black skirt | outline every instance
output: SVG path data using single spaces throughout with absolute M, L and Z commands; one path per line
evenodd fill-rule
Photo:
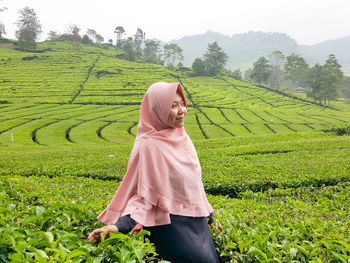
M 151 242 L 156 246 L 156 251 L 161 259 L 167 260 L 174 263 L 220 263 L 219 259 L 215 249 L 214 244 L 209 229 L 206 217 L 191 217 L 174 215 L 170 215 L 171 224 L 151 227 L 144 227 L 144 229 L 150 231 L 150 236 L 147 236 Z M 116 224 L 120 232 L 125 233 L 129 232 L 137 223 L 128 215 L 127 215 L 120 218 Z

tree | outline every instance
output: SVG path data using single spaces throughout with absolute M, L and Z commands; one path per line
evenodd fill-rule
M 264 57 L 260 57 L 253 65 L 253 69 L 251 69 L 251 71 L 247 73 L 248 78 L 253 81 L 262 84 L 267 84 L 271 74 L 271 71 L 269 61 Z
M 328 106 L 330 103 L 330 101 L 335 100 L 339 97 L 339 91 L 342 83 L 343 77 L 343 73 L 340 66 L 337 61 L 336 57 L 332 53 L 328 58 L 323 66 L 317 64 L 309 71 L 307 83 L 312 91 L 307 94 L 311 97 L 315 99 L 315 102 L 319 101 L 320 104 L 323 100 L 324 105 L 328 100 Z
M 92 29 L 87 29 L 86 33 L 87 34 L 83 36 L 82 43 L 85 44 L 93 44 L 94 42 L 96 43 L 100 43 L 104 41 L 104 38 L 94 30 Z
M 80 30 L 81 30 L 77 25 L 73 24 L 72 23 L 69 27 L 68 31 L 70 32 L 70 40 L 73 41 L 77 42 L 81 42 L 82 39 L 80 35 L 79 34 Z
M 108 40 L 109 45 L 113 46 L 113 40 L 111 39 Z
M 231 73 L 230 74 L 231 76 L 239 80 L 243 79 L 242 78 L 242 74 L 240 69 L 238 68 Z
M 343 79 L 341 92 L 342 92 L 343 97 L 347 100 L 344 100 L 348 103 L 350 103 L 350 77 L 344 77 Z
M 34 10 L 28 7 L 23 7 L 25 8 L 20 9 L 19 12 L 20 15 L 16 23 L 17 26 L 16 37 L 19 38 L 23 29 L 28 28 L 31 30 L 31 35 L 32 33 L 35 41 L 39 38 L 39 37 L 42 32 L 41 27 L 42 27 L 37 16 L 37 15 Z M 30 31 L 26 30 L 26 35 L 30 34 L 28 33 Z
M 104 37 L 103 37 L 99 34 L 98 33 L 95 37 L 96 39 L 96 43 L 102 43 L 104 41 Z
M 248 81 L 253 81 L 252 77 L 251 79 L 252 70 L 250 67 L 249 69 L 245 71 L 244 75 L 244 79 Z
M 6 34 L 5 27 L 3 23 L 2 22 L 1 20 L 0 23 L 0 36 L 1 38 L 3 34 Z M 0 9 L 0 13 L 8 9 L 6 8 L 8 7 L 1 7 Z
M 145 57 L 146 62 L 150 63 L 161 64 L 162 64 L 162 62 L 160 58 L 160 48 L 161 46 L 160 41 L 156 40 L 145 40 L 145 46 L 143 50 L 143 53 Z
M 326 94 L 325 96 L 328 101 L 328 105 L 332 100 L 335 101 L 339 96 L 339 91 L 341 87 L 342 81 L 344 76 L 340 64 L 338 64 L 337 60 L 334 54 L 330 54 L 323 67 L 324 73 L 327 78 L 326 79 L 326 85 L 325 89 Z
M 83 44 L 88 44 L 92 45 L 93 43 L 92 38 L 91 40 L 87 34 L 86 34 L 84 35 L 83 36 L 81 42 Z
M 309 70 L 307 78 L 307 83 L 309 87 L 312 91 L 307 94 L 310 97 L 314 98 L 315 102 L 319 101 L 321 104 L 321 101 L 325 99 L 325 80 L 326 76 L 324 74 L 323 67 L 319 64 L 317 63 L 314 67 Z
M 128 37 L 124 42 L 123 40 L 123 45 L 122 47 L 123 49 L 126 53 L 128 57 L 128 60 L 133 61 L 135 61 L 135 56 L 134 45 L 134 41 L 132 37 Z
M 87 29 L 86 34 L 92 41 L 92 42 L 96 41 L 96 37 L 97 33 L 95 30 L 91 29 Z
M 202 76 L 200 75 L 205 75 L 207 74 L 206 69 L 206 65 L 204 61 L 200 58 L 196 58 L 192 65 L 192 69 L 195 75 Z
M 224 67 L 229 57 L 227 55 L 218 44 L 217 42 L 213 42 L 212 44 L 208 44 L 207 52 L 204 55 L 204 60 L 207 67 L 207 71 L 209 75 L 214 76 L 218 74 Z
M 1 38 L 3 34 L 6 34 L 5 28 L 4 24 L 0 21 L 0 36 Z
M 119 49 L 120 48 L 122 47 L 122 38 L 125 32 L 124 28 L 121 26 L 117 26 L 114 31 L 114 34 L 115 32 L 117 34 L 116 45 Z
M 23 28 L 20 32 L 20 34 L 18 40 L 18 46 L 20 50 L 29 51 L 34 51 L 36 48 L 35 35 L 36 35 L 34 31 L 30 28 Z
M 305 87 L 305 84 L 307 75 L 309 68 L 309 66 L 304 59 L 300 56 L 293 53 L 287 57 L 287 60 L 285 64 L 285 79 L 290 80 L 292 84 L 292 87 L 296 88 L 299 87 Z
M 269 82 L 270 86 L 274 89 L 279 89 L 282 81 L 283 76 L 284 66 L 285 57 L 282 52 L 277 50 L 278 51 L 273 51 L 269 56 L 269 58 L 271 73 L 269 80 Z
M 143 50 L 143 52 L 144 56 L 149 57 L 147 56 L 157 55 L 160 51 L 160 45 L 161 47 L 160 41 L 156 40 L 146 40 L 145 42 L 145 46 Z
M 138 56 L 141 56 L 141 47 L 143 40 L 144 42 L 145 36 L 145 32 L 143 32 L 143 30 L 139 28 L 137 28 L 137 30 L 134 36 L 134 45 L 136 52 Z
M 184 51 L 176 44 L 165 44 L 163 48 L 164 52 L 163 54 L 166 65 L 171 67 L 176 65 L 183 60 L 184 57 L 182 53 Z
M 82 37 L 79 35 L 80 29 L 77 25 L 73 24 L 70 24 L 68 28 L 67 30 L 66 28 L 66 33 L 62 34 L 59 38 L 61 40 L 68 40 L 74 42 L 82 42 Z M 77 46 L 79 45 L 74 44 Z M 86 37 L 85 40 L 86 42 Z
M 60 33 L 59 35 L 56 31 L 49 31 L 47 40 L 52 40 L 57 39 L 60 37 Z

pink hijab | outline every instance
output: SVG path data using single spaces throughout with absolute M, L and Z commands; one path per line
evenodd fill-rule
M 100 221 L 106 224 L 115 223 L 121 216 L 129 214 L 136 221 L 144 226 L 151 226 L 162 225 L 171 223 L 169 214 L 196 217 L 206 217 L 214 210 L 207 200 L 201 178 L 201 167 L 193 143 L 183 128 L 172 128 L 166 125 L 175 94 L 179 92 L 187 107 L 183 91 L 179 83 L 172 83 L 158 82 L 150 86 L 143 99 L 140 111 L 140 119 L 134 146 L 131 153 L 126 174 L 107 208 L 97 217 Z

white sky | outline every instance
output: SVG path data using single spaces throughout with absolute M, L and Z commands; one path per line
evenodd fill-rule
M 101 0 L 97 1 L 85 0 L 0 0 L 0 7 L 8 7 L 5 12 L 0 13 L 0 20 L 4 23 L 7 33 L 4 37 L 13 38 L 16 28 L 15 23 L 18 17 L 18 10 L 26 6 L 35 10 L 43 27 L 42 41 L 47 38 L 47 33 L 51 30 L 64 33 L 70 24 L 77 24 L 81 29 L 81 35 L 85 34 L 87 28 L 94 29 L 107 40 L 111 38 L 115 41 L 114 27 L 121 25 L 126 31 L 127 35 L 133 35 L 138 27 L 145 31 L 147 38 L 155 38 L 165 41 L 181 38 L 186 35 L 194 35 L 203 33 L 209 30 L 229 35 L 251 31 L 276 32 L 286 33 L 300 44 L 314 44 L 327 40 L 350 35 L 350 0 L 218 0 L 214 1 L 202 0 L 179 0 L 175 1 L 159 0 Z

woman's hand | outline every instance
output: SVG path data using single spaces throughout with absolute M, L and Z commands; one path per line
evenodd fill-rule
M 222 233 L 223 229 L 223 228 L 219 221 L 217 220 L 212 211 L 208 217 L 209 221 L 208 219 L 208 223 L 210 226 L 214 231 L 215 233 L 215 230 L 216 224 L 217 226 L 220 232 L 221 231 Z
M 117 226 L 113 225 L 107 225 L 103 227 L 93 230 L 89 235 L 87 239 L 90 241 L 95 242 L 99 242 L 101 241 L 101 237 L 100 234 L 102 233 L 105 239 L 109 233 L 112 232 L 117 232 L 119 231 Z
M 216 223 L 217 225 L 217 226 L 220 232 L 221 231 L 222 233 L 223 229 L 223 228 L 219 221 L 216 219 L 215 218 L 215 223 L 214 222 L 210 224 L 211 228 L 215 231 L 215 225 Z

